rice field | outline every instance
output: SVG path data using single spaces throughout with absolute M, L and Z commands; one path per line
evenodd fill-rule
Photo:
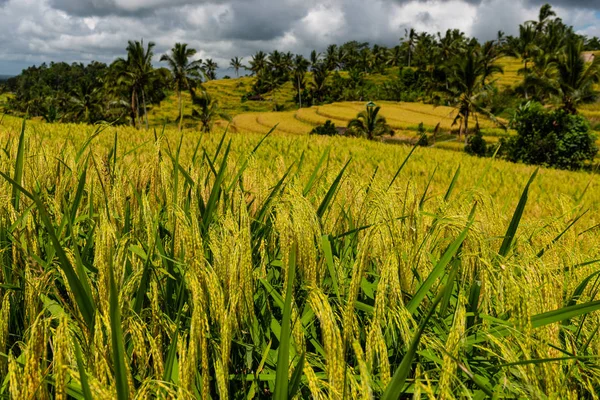
M 428 148 L 396 146 L 347 137 L 317 137 L 301 142 L 296 135 L 265 135 L 244 131 L 204 134 L 166 129 L 163 134 L 120 127 L 27 123 L 7 117 L 0 124 L 0 343 L 0 397 L 15 399 L 56 399 L 331 398 L 448 398 L 597 398 L 600 394 L 600 355 L 598 281 L 600 202 L 597 175 L 541 169 Z
M 264 112 L 271 112 L 275 103 L 282 105 L 287 110 L 293 110 L 297 107 L 293 100 L 295 94 L 291 82 L 287 82 L 273 92 L 264 95 L 264 101 L 251 101 L 241 102 L 241 97 L 251 89 L 254 82 L 254 77 L 242 77 L 235 79 L 223 79 L 204 82 L 203 86 L 219 104 L 221 108 L 231 116 L 247 113 Z M 394 115 L 394 111 L 390 109 L 386 111 L 392 119 L 398 120 L 395 124 L 398 129 L 415 128 L 424 118 L 432 121 L 422 121 L 428 126 L 438 124 L 432 120 L 441 116 L 445 128 L 449 130 L 454 114 L 453 109 L 442 106 L 432 109 L 416 102 L 414 108 L 409 103 L 403 103 L 401 110 L 401 115 Z M 155 126 L 174 124 L 179 114 L 177 94 L 172 92 L 159 106 L 152 107 L 149 111 L 149 124 Z M 505 72 L 495 77 L 500 86 L 516 86 L 523 78 L 516 73 L 522 66 L 521 60 L 510 57 L 502 57 L 498 63 L 503 66 Z M 366 81 L 379 85 L 392 79 L 398 74 L 398 68 L 391 68 L 384 74 L 370 74 L 365 77 Z M 191 97 L 185 91 L 182 95 L 184 106 L 184 115 L 191 115 Z M 324 122 L 323 118 L 315 117 L 312 112 L 307 112 L 305 122 L 315 125 Z M 345 113 L 333 116 L 341 121 L 352 119 L 355 115 L 349 116 Z M 363 103 L 345 103 L 355 108 L 357 113 L 364 107 Z M 306 76 L 307 81 L 312 80 L 312 75 L 309 71 Z M 347 71 L 340 71 L 340 76 L 347 77 Z M 324 115 L 329 114 L 328 109 L 321 109 Z M 415 111 L 418 115 L 408 114 L 408 111 Z M 430 114 L 429 118 L 420 114 Z M 302 119 L 304 115 L 297 116 Z
M 276 131 L 301 135 L 311 131 L 314 127 L 313 125 L 303 122 L 296 118 L 294 112 L 269 112 L 267 113 L 260 113 L 257 117 L 257 122 L 267 129 L 269 129 L 277 125 Z
M 496 79 L 496 83 L 501 87 L 514 87 L 521 83 L 523 79 L 522 75 L 518 74 L 518 71 L 524 67 L 522 60 L 512 57 L 503 57 L 498 60 L 498 64 L 503 68 L 504 72 L 503 74 L 498 74 L 492 78 Z
M 364 109 L 364 103 L 358 102 L 341 102 L 301 109 L 295 111 L 252 113 L 238 115 L 233 119 L 232 128 L 236 131 L 246 131 L 264 134 L 277 124 L 275 132 L 288 134 L 307 135 L 313 128 L 330 120 L 338 127 L 346 127 L 351 119 L 355 118 L 358 113 Z M 416 142 L 420 137 L 417 131 L 421 122 L 430 137 L 439 122 L 441 131 L 437 135 L 442 138 L 443 142 L 431 142 L 433 146 L 453 150 L 462 151 L 464 147 L 464 142 L 456 137 L 458 126 L 452 124 L 456 110 L 450 107 L 436 106 L 419 103 L 413 103 L 377 102 L 381 107 L 381 113 L 395 132 L 395 138 L 387 138 L 388 141 L 401 141 Z M 482 129 L 485 139 L 491 143 L 498 142 L 500 136 L 511 136 L 512 132 L 498 128 L 496 124 L 486 118 L 479 116 L 478 120 Z

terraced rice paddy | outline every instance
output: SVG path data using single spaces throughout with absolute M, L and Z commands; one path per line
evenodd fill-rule
M 360 102 L 343 102 L 285 112 L 272 112 L 256 114 L 242 114 L 235 117 L 232 126 L 236 131 L 249 131 L 259 133 L 264 133 L 277 124 L 276 132 L 280 132 L 299 135 L 308 134 L 316 126 L 331 120 L 337 127 L 346 127 L 349 121 L 365 108 L 365 104 Z M 388 123 L 396 132 L 398 137 L 408 140 L 414 140 L 418 137 L 416 131 L 420 123 L 423 123 L 425 129 L 431 134 L 439 122 L 440 126 L 439 135 L 444 135 L 444 132 L 452 132 L 456 135 L 457 127 L 452 125 L 456 111 L 452 108 L 443 106 L 436 106 L 418 103 L 377 102 L 382 107 L 380 112 L 386 119 Z M 493 136 L 506 136 L 511 134 L 496 127 L 497 125 L 485 118 L 480 116 L 478 121 L 485 134 L 489 130 L 491 138 L 490 143 L 499 141 Z M 462 149 L 462 145 L 458 143 L 451 148 Z
M 501 87 L 514 87 L 521 83 L 524 77 L 517 72 L 524 67 L 523 61 L 517 58 L 509 57 L 503 57 L 499 59 L 498 64 L 503 68 L 504 72 L 503 74 L 498 74 L 493 77 L 496 81 L 497 84 Z

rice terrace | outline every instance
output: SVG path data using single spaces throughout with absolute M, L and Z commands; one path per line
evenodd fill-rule
M 256 51 L 254 42 L 223 66 L 215 47 L 197 51 L 178 36 L 168 48 L 148 40 L 125 41 L 110 62 L 47 62 L 1 80 L 0 146 L 0 399 L 600 399 L 600 184 L 598 150 L 600 123 L 600 39 L 569 23 L 572 10 L 562 2 L 529 10 L 536 18 L 517 22 L 485 41 L 453 28 L 439 34 L 408 28 L 389 46 L 352 40 L 295 54 L 292 39 Z M 172 8 L 127 8 L 120 12 L 96 10 L 100 1 L 62 10 L 56 18 L 82 19 L 98 28 L 114 19 L 158 18 Z M 445 6 L 445 2 L 412 2 L 416 7 Z M 11 8 L 12 0 L 0 8 L 0 17 Z

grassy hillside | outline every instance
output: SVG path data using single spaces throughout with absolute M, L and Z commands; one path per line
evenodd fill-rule
M 204 88 L 218 101 L 223 110 L 233 117 L 243 113 L 256 112 L 268 112 L 273 111 L 274 104 L 282 105 L 286 111 L 292 111 L 297 107 L 293 100 L 296 94 L 290 81 L 276 90 L 263 96 L 266 101 L 251 101 L 241 102 L 242 96 L 251 90 L 254 81 L 253 77 L 242 77 L 237 79 L 227 79 L 208 81 L 203 84 Z M 174 124 L 178 116 L 178 102 L 176 93 L 172 93 L 169 97 L 158 106 L 153 108 L 148 115 L 151 125 Z M 506 72 L 497 76 L 499 86 L 515 86 L 522 78 L 516 73 L 521 67 L 520 60 L 504 56 L 499 63 Z M 370 74 L 364 77 L 366 82 L 381 85 L 394 77 L 398 74 L 398 68 L 389 68 L 385 75 L 379 74 Z M 184 114 L 191 114 L 191 99 L 188 93 L 183 93 L 184 105 Z M 310 82 L 312 76 L 310 72 L 306 75 L 306 81 Z M 340 72 L 343 77 L 348 76 L 344 70 Z
M 316 137 L 308 142 L 288 134 L 273 135 L 262 142 L 262 135 L 241 131 L 222 137 L 220 130 L 204 135 L 167 128 L 162 136 L 127 128 L 31 123 L 20 140 L 20 121 L 8 117 L 0 124 L 0 139 L 3 144 L 0 170 L 22 185 L 23 191 L 1 176 L 0 239 L 4 250 L 0 259 L 0 376 L 4 376 L 0 397 L 53 398 L 64 394 L 83 399 L 88 392 L 102 398 L 255 398 L 261 393 L 289 392 L 285 386 L 293 369 L 299 397 L 380 398 L 390 383 L 417 399 L 428 392 L 432 397 L 569 398 L 598 396 L 600 336 L 596 334 L 600 319 L 595 284 L 600 248 L 600 192 L 595 175 L 542 169 L 534 180 L 522 208 L 517 208 L 522 191 L 535 168 L 419 147 L 399 172 L 411 148 L 342 137 Z
M 287 82 L 274 92 L 266 94 L 263 101 L 241 101 L 242 96 L 252 88 L 254 77 L 243 77 L 238 79 L 213 80 L 202 84 L 226 113 L 234 118 L 230 128 L 234 131 L 265 133 L 277 124 L 276 132 L 294 134 L 308 134 L 314 127 L 330 119 L 337 127 L 344 127 L 360 111 L 364 109 L 364 102 L 348 102 L 331 104 L 298 110 L 293 100 L 295 94 L 291 83 Z M 418 125 L 422 122 L 428 134 L 430 145 L 451 150 L 462 150 L 465 144 L 457 136 L 458 126 L 451 126 L 456 112 L 453 108 L 443 106 L 435 107 L 431 105 L 412 103 L 376 102 L 383 107 L 381 111 L 395 131 L 395 140 L 408 141 L 416 141 L 419 136 L 417 132 Z M 150 111 L 149 119 L 152 126 L 174 125 L 178 115 L 177 95 L 171 94 L 168 99 Z M 510 57 L 503 57 L 499 61 L 505 73 L 494 76 L 499 87 L 515 87 L 523 78 L 518 72 L 523 66 L 521 60 Z M 485 117 L 479 116 L 479 121 L 485 140 L 489 143 L 495 143 L 502 137 L 510 136 L 512 131 L 505 131 Z M 600 130 L 600 103 L 581 105 L 580 112 L 591 121 L 593 130 Z M 380 85 L 398 74 L 398 68 L 391 68 L 384 74 L 372 74 L 365 77 L 366 81 Z M 184 114 L 191 115 L 191 99 L 188 93 L 184 93 Z M 440 134 L 434 139 L 431 134 L 438 123 L 440 123 Z M 285 111 L 273 112 L 274 104 L 282 105 Z M 191 129 L 196 126 L 191 120 L 187 125 Z M 306 80 L 310 81 L 312 75 L 308 72 Z M 348 75 L 342 70 L 342 76 Z M 221 126 L 227 125 L 222 121 Z

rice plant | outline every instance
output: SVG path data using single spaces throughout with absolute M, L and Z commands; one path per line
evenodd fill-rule
M 534 169 L 490 159 L 483 160 L 434 149 L 388 145 L 343 137 L 317 137 L 306 143 L 285 135 L 220 132 L 179 134 L 174 128 L 149 132 L 103 126 L 24 124 L 9 118 L 2 122 L 0 167 L 0 396 L 11 398 L 178 398 L 594 398 L 599 396 L 600 368 L 598 242 L 600 195 L 592 174 Z

